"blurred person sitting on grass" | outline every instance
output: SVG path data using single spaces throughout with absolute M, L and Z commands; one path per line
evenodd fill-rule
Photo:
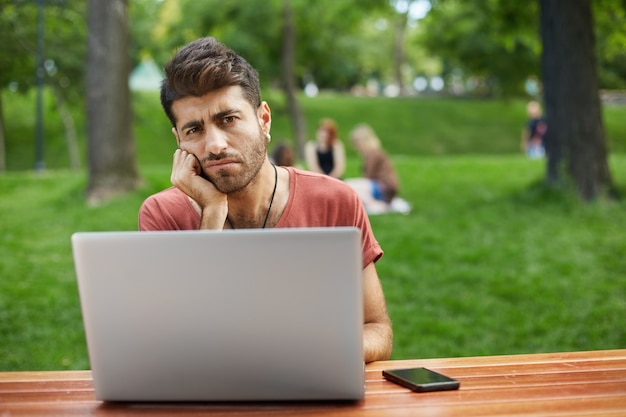
M 310 171 L 325 174 L 335 178 L 342 179 L 346 164 L 344 147 L 342 142 L 338 137 L 337 125 L 333 119 L 326 118 L 321 120 L 316 131 L 316 140 L 307 142 L 304 149 L 306 165 Z
M 399 189 L 399 180 L 393 163 L 382 147 L 379 138 L 371 127 L 366 124 L 359 124 L 348 134 L 355 149 L 363 159 L 362 177 L 346 179 L 346 183 L 350 185 L 358 194 L 368 214 L 379 214 L 389 212 L 397 212 L 408 213 L 411 208 L 407 202 L 397 196 Z
M 272 153 L 270 160 L 273 163 L 278 166 L 294 166 L 295 160 L 293 152 L 290 146 L 286 142 L 282 142 L 277 145 Z

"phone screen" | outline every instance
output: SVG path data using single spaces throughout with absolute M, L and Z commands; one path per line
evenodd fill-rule
M 417 392 L 425 392 L 445 390 L 454 390 L 460 388 L 460 382 L 437 372 L 424 368 L 415 368 L 391 370 L 383 370 L 383 376 L 387 379 L 393 382 Z

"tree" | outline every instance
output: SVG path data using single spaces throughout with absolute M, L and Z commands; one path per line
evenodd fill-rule
M 541 0 L 536 3 L 509 2 L 504 0 L 480 0 L 470 3 L 457 0 L 433 0 L 433 11 L 428 15 L 429 29 L 424 33 L 434 53 L 438 47 L 449 63 L 467 70 L 472 74 L 490 75 L 501 85 L 522 85 L 521 81 L 534 74 L 535 60 L 540 64 L 548 128 L 546 136 L 547 159 L 546 180 L 553 185 L 563 179 L 562 172 L 571 180 L 583 200 L 591 200 L 605 193 L 610 193 L 613 186 L 607 160 L 607 149 L 605 141 L 599 92 L 600 88 L 596 55 L 598 44 L 603 52 L 610 52 L 611 60 L 605 60 L 604 73 L 611 72 L 615 86 L 626 83 L 626 74 L 620 66 L 623 61 L 626 38 L 614 27 L 624 27 L 615 23 L 624 22 L 625 1 L 596 0 L 593 7 L 600 17 L 593 18 L 591 0 Z M 537 22 L 540 22 L 540 54 L 534 53 Z M 599 22 L 599 42 L 594 35 L 594 22 Z M 618 34 L 610 33 L 609 28 Z
M 431 54 L 444 60 L 447 66 L 445 76 L 454 71 L 463 73 L 466 79 L 472 77 L 482 79 L 489 94 L 522 94 L 524 83 L 528 77 L 539 76 L 541 64 L 541 40 L 539 34 L 539 2 L 520 2 L 501 0 L 475 0 L 470 2 L 461 0 L 431 0 L 432 8 L 426 18 L 419 22 L 421 34 L 414 43 L 424 43 Z M 626 0 L 594 0 L 593 4 L 598 62 L 598 70 L 602 88 L 626 88 L 626 33 L 623 29 L 626 24 Z
M 82 103 L 84 95 L 85 61 L 86 26 L 83 22 L 86 9 L 83 1 L 77 1 L 69 5 L 67 0 L 57 0 L 56 4 L 48 0 L 45 4 L 47 13 L 55 26 L 49 28 L 46 43 L 47 54 L 46 83 L 54 98 L 58 112 L 64 126 L 70 165 L 73 170 L 78 170 L 81 165 L 77 131 L 72 114 L 69 109 L 69 104 Z
M 68 105 L 81 102 L 84 95 L 84 61 L 86 30 L 84 22 L 85 8 L 83 0 L 48 0 L 39 2 L 0 0 L 0 77 L 0 90 L 10 86 L 24 93 L 35 87 L 37 65 L 36 59 L 38 35 L 43 35 L 44 55 L 41 57 L 45 64 L 41 72 L 43 84 L 52 94 L 65 129 L 65 133 L 71 167 L 77 169 L 80 165 L 76 129 Z M 12 137 L 9 131 L 4 138 L 11 142 L 25 139 Z M 43 33 L 38 33 L 38 17 L 43 17 L 42 23 Z M 4 125 L 0 102 L 0 126 Z M 4 141 L 0 131 L 0 149 Z
M 5 88 L 11 82 L 21 87 L 22 92 L 26 90 L 25 86 L 33 83 L 35 73 L 34 56 L 34 43 L 31 42 L 33 49 L 31 54 L 24 54 L 24 43 L 28 44 L 28 39 L 34 39 L 35 29 L 34 25 L 29 26 L 21 24 L 22 20 L 26 16 L 36 23 L 36 7 L 20 7 L 5 0 L 0 0 L 0 42 L 0 90 Z M 2 107 L 2 97 L 0 94 L 0 172 L 5 171 L 6 167 L 6 140 Z
M 5 139 L 5 135 L 4 120 L 2 116 L 3 112 L 2 107 L 2 101 L 0 97 L 0 172 L 6 171 L 6 154 Z
M 626 29 L 626 0 L 594 0 L 592 3 L 592 10 L 594 17 L 594 28 L 596 35 L 596 45 L 598 70 L 598 75 L 601 89 L 622 89 L 626 88 Z
M 297 100 L 295 71 L 295 33 L 293 13 L 291 4 L 291 0 L 284 0 L 283 9 L 283 40 L 282 44 L 281 59 L 283 76 L 283 87 L 287 100 L 289 112 L 291 115 L 292 124 L 295 134 L 297 154 L 300 158 L 304 158 L 304 147 L 306 139 L 306 133 L 303 114 L 300 106 Z
M 405 90 L 405 83 L 403 71 L 404 67 L 408 64 L 406 54 L 406 41 L 410 17 L 410 11 L 413 4 L 418 2 L 415 0 L 389 0 L 396 12 L 394 23 L 393 59 L 394 65 L 394 78 L 400 94 L 403 94 Z
M 551 184 L 558 181 L 562 163 L 566 164 L 565 170 L 571 179 L 583 200 L 592 200 L 612 190 L 612 182 L 607 160 L 607 150 L 605 141 L 597 76 L 592 12 L 590 0 L 540 0 L 542 45 L 543 43 L 542 65 L 544 92 L 548 130 L 546 134 L 547 168 L 547 179 Z
M 88 201 L 92 204 L 97 204 L 114 195 L 135 189 L 139 182 L 139 175 L 136 167 L 134 139 L 131 124 L 132 119 L 128 81 L 130 66 L 127 13 L 127 0 L 88 0 L 88 24 L 89 32 L 86 85 L 87 93 L 86 101 L 87 113 L 88 135 L 89 179 L 87 190 Z

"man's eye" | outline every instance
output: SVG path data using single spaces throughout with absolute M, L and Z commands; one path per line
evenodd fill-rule
M 197 127 L 195 127 L 184 130 L 182 135 L 181 136 L 181 140 L 186 142 L 191 141 L 195 141 L 201 139 L 201 137 L 200 133 L 201 129 Z
M 236 120 L 236 117 L 234 116 L 225 116 L 222 120 L 222 125 L 229 125 L 233 124 Z

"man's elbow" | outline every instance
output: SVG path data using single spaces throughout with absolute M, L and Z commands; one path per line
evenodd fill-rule
M 375 361 L 388 360 L 391 356 L 393 348 L 393 333 L 391 323 L 389 320 L 388 322 L 378 323 L 369 323 L 365 325 L 364 352 L 365 362 L 367 363 Z

